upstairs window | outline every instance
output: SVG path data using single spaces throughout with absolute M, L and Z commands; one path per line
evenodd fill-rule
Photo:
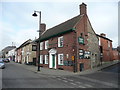
M 37 46 L 36 45 L 32 45 L 32 51 L 37 51 Z
M 63 47 L 63 36 L 62 36 L 58 38 L 58 47 Z
M 63 65 L 63 54 L 58 54 L 58 65 Z
M 49 40 L 45 41 L 45 49 L 48 49 L 48 41 Z
M 41 42 L 40 45 L 40 50 L 43 50 L 43 42 Z

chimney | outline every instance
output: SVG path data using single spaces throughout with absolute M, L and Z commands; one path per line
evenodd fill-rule
M 106 37 L 106 34 L 103 33 L 99 34 L 103 37 Z
M 88 6 L 84 3 L 83 2 L 80 6 L 80 15 L 85 14 L 87 14 L 87 7 L 85 6 Z
M 40 26 L 41 35 L 46 29 L 46 24 L 45 23 L 41 23 Z

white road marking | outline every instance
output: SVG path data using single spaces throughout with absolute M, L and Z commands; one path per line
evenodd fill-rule
M 69 81 L 73 81 L 74 80 L 68 79 Z
M 61 81 L 66 82 L 67 82 L 69 81 L 63 80 Z
M 81 86 L 77 86 L 81 88 L 85 88 L 87 87 Z
M 83 84 L 88 87 L 92 87 L 94 86 L 87 84 Z
M 62 79 L 66 79 L 68 78 L 64 78 Z
M 81 84 L 81 82 L 76 82 L 77 84 Z
M 57 78 L 58 80 L 62 80 L 63 79 Z
M 71 83 L 69 84 L 76 85 L 75 83 Z
M 117 84 L 107 82 L 94 79 L 86 77 L 81 76 L 83 77 L 76 76 L 81 79 L 82 79 L 96 83 L 98 83 L 104 85 L 111 86 L 112 87 L 116 87 L 117 89 L 118 85 L 115 85 Z

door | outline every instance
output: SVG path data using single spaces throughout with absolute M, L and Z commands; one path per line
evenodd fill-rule
M 84 63 L 80 63 L 80 71 L 83 71 L 84 69 Z
M 52 66 L 54 69 L 55 67 L 55 55 L 53 53 L 52 58 L 52 63 L 53 61 Z
M 36 65 L 36 58 L 33 58 L 33 65 L 37 66 Z

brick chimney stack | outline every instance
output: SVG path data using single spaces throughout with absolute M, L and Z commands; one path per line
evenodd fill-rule
M 83 2 L 80 6 L 80 15 L 85 14 L 87 14 L 87 5 L 84 3 Z
M 41 35 L 46 29 L 46 24 L 42 23 L 41 22 L 40 27 Z

